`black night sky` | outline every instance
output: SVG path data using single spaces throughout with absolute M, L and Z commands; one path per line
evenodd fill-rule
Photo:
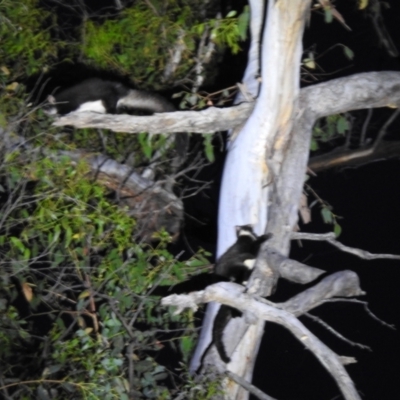
M 400 159 L 383 162 L 377 162 L 364 167 L 324 173 L 312 179 L 311 183 L 321 196 L 332 204 L 336 213 L 344 218 L 340 220 L 343 232 L 339 239 L 342 243 L 377 253 L 400 253 L 398 229 L 400 218 L 398 207 L 400 193 L 396 184 L 400 170 Z M 372 351 L 363 350 L 343 342 L 307 317 L 301 317 L 302 322 L 337 354 L 355 357 L 359 363 L 350 365 L 347 369 L 363 399 L 394 399 L 400 368 L 400 336 L 398 330 L 389 329 L 370 317 L 360 304 L 334 302 L 320 307 L 312 311 L 348 339 L 369 346 Z M 254 385 L 262 387 L 270 395 L 279 399 L 298 400 L 341 399 L 336 384 L 311 353 L 286 330 L 270 323 L 266 327 L 264 342 L 258 357 Z M 370 310 L 388 324 L 400 327 L 400 294 L 398 288 L 400 276 L 400 261 L 384 260 L 366 261 L 342 252 L 328 244 L 317 242 L 302 242 L 302 249 L 295 241 L 292 246 L 292 257 L 309 265 L 324 269 L 329 273 L 347 269 L 355 271 L 360 278 L 362 288 L 368 295 L 358 298 L 368 302 Z M 283 301 L 302 290 L 301 286 L 281 281 L 274 300 Z M 327 230 L 327 226 L 317 222 L 303 228 L 308 231 L 323 232 Z M 320 220 L 317 210 L 313 215 L 315 220 Z M 268 346 L 268 342 L 275 345 Z

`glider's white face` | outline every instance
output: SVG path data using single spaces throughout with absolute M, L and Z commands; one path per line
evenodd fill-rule
M 258 239 L 257 238 L 251 231 L 243 229 L 242 228 L 239 232 L 239 236 L 247 236 L 251 237 L 254 241 Z
M 80 105 L 78 109 L 75 110 L 75 112 L 83 112 L 90 111 L 100 113 L 106 113 L 106 110 L 101 100 L 97 100 L 97 101 L 86 102 Z

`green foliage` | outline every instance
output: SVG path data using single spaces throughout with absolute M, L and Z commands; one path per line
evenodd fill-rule
M 344 53 L 349 60 L 353 60 L 354 58 L 354 52 L 348 47 L 343 45 L 343 49 Z
M 333 16 L 331 8 L 328 6 L 323 8 L 324 12 L 325 20 L 326 23 L 331 23 L 333 20 Z
M 238 18 L 230 16 L 224 19 L 211 19 L 205 22 L 201 22 L 195 18 L 199 14 L 194 11 L 197 7 L 189 2 L 183 5 L 173 0 L 156 11 L 143 2 L 138 2 L 131 8 L 125 9 L 116 19 L 108 19 L 102 23 L 89 20 L 84 25 L 85 37 L 83 41 L 83 55 L 89 63 L 101 68 L 114 70 L 124 75 L 130 75 L 133 70 L 135 81 L 143 87 L 149 85 L 155 90 L 163 79 L 164 70 L 171 57 L 169 49 L 173 51 L 177 43 L 182 42 L 182 62 L 178 65 L 174 76 L 175 80 L 185 77 L 194 65 L 198 42 L 206 30 L 210 30 L 212 40 L 218 45 L 222 47 L 228 46 L 234 54 L 240 50 L 239 42 L 245 39 L 248 25 L 249 15 L 248 9 Z
M 238 20 L 238 33 L 242 41 L 246 40 L 247 36 L 247 31 L 249 27 L 250 15 L 250 8 L 249 6 L 245 6 L 243 12 L 239 15 Z
M 174 389 L 169 384 L 174 373 L 156 361 L 159 351 L 171 352 L 177 360 L 187 361 L 195 342 L 194 317 L 192 313 L 175 316 L 167 309 L 161 310 L 157 298 L 149 294 L 159 286 L 175 284 L 202 270 L 209 263 L 202 252 L 188 261 L 178 261 L 166 250 L 171 238 L 164 231 L 155 235 L 158 245 L 140 244 L 135 241 L 135 221 L 107 199 L 106 190 L 91 178 L 88 166 L 82 162 L 77 164 L 65 157 L 57 160 L 46 158 L 33 159 L 25 154 L 12 153 L 5 159 L 0 170 L 1 191 L 8 194 L 0 201 L 0 250 L 2 254 L 2 268 L 0 291 L 0 363 L 2 367 L 2 376 L 10 396 L 17 398 L 46 398 L 50 392 L 63 399 L 112 399 L 145 398 L 170 399 L 176 390 L 187 392 L 186 399 L 209 398 L 207 385 L 201 389 L 188 385 Z M 187 376 L 173 377 L 176 385 Z
M 204 252 L 186 260 L 178 261 L 167 251 L 171 238 L 166 231 L 155 232 L 153 245 L 140 242 L 135 220 L 112 202 L 110 194 L 96 179 L 86 164 L 51 154 L 53 150 L 90 149 L 91 153 L 98 151 L 126 164 L 145 166 L 157 150 L 163 149 L 167 138 L 160 136 L 113 134 L 91 130 L 54 129 L 41 111 L 34 113 L 26 105 L 31 102 L 35 104 L 35 95 L 26 96 L 24 82 L 34 74 L 48 73 L 56 62 L 80 62 L 135 78 L 138 85 L 157 90 L 163 81 L 163 73 L 177 44 L 182 44 L 181 59 L 170 82 L 190 78 L 202 38 L 212 39 L 219 53 L 228 45 L 233 52 L 239 51 L 239 42 L 246 38 L 249 16 L 248 7 L 238 18 L 233 12 L 224 19 L 204 21 L 204 6 L 195 1 L 177 2 L 135 2 L 133 7 L 111 18 L 86 19 L 70 37 L 58 24 L 54 15 L 41 8 L 38 0 L 4 0 L 0 5 L 0 126 L 10 129 L 7 119 L 13 115 L 15 133 L 30 140 L 23 152 L 2 153 L 0 161 L 0 250 L 2 257 L 0 280 L 0 338 L 1 392 L 13 399 L 114 399 L 143 398 L 170 399 L 182 394 L 185 399 L 212 399 L 220 390 L 218 382 L 192 382 L 181 363 L 187 363 L 196 342 L 195 316 L 190 312 L 176 316 L 168 309 L 160 309 L 159 297 L 153 295 L 160 286 L 172 286 L 210 268 Z M 210 136 L 203 141 L 208 160 L 214 159 Z M 199 95 L 192 107 L 206 104 L 206 96 Z M 31 146 L 46 147 L 45 156 Z M 160 359 L 174 360 L 175 364 L 160 363 Z M 60 41 L 59 37 L 68 38 L 68 43 Z
M 165 50 L 166 45 L 179 30 L 179 25 L 175 24 L 166 17 L 159 17 L 150 9 L 140 2 L 135 8 L 127 9 L 116 19 L 109 19 L 102 23 L 98 23 L 88 20 L 85 26 L 85 37 L 83 49 L 83 53 L 87 60 L 100 68 L 116 70 L 123 74 L 130 74 L 131 70 L 135 70 L 135 79 L 140 83 L 145 80 L 151 85 L 158 77 L 158 81 L 167 60 L 168 54 Z
M 48 70 L 55 61 L 59 49 L 65 47 L 62 42 L 51 37 L 50 30 L 54 22 L 49 12 L 39 7 L 39 0 L 18 0 L 12 1 L 6 0 L 0 2 L 0 127 L 7 127 L 7 116 L 19 114 L 27 101 L 26 88 L 21 82 L 31 75 Z
M 107 15 L 84 18 L 80 7 L 76 7 L 77 24 L 80 20 L 82 25 L 73 30 L 64 31 L 65 26 L 58 23 L 55 12 L 44 9 L 38 0 L 14 1 L 5 0 L 0 5 L 0 113 L 0 126 L 7 126 L 7 118 L 11 115 L 22 115 L 27 104 L 36 106 L 37 92 L 30 97 L 26 95 L 26 88 L 22 82 L 33 75 L 49 72 L 55 63 L 79 61 L 96 69 L 112 71 L 118 74 L 134 78 L 134 83 L 143 88 L 158 90 L 179 81 L 190 80 L 194 71 L 193 67 L 202 51 L 210 51 L 199 46 L 210 41 L 216 44 L 211 62 L 208 56 L 203 68 L 209 68 L 210 73 L 203 73 L 211 81 L 216 70 L 215 64 L 223 50 L 227 47 L 236 54 L 240 49 L 240 42 L 246 39 L 249 20 L 249 8 L 245 7 L 239 17 L 233 10 L 223 19 L 205 19 L 205 7 L 192 0 L 161 2 L 136 2 L 130 7 L 111 17 Z M 122 140 L 122 134 L 117 134 L 118 140 L 106 142 L 106 154 L 117 160 L 130 161 L 132 165 L 143 164 L 143 156 L 139 160 L 136 153 L 144 154 L 147 160 L 165 144 L 165 137 L 149 138 L 145 136 L 127 135 Z M 90 150 L 105 152 L 104 145 L 96 131 L 86 129 L 75 133 L 71 145 L 75 148 L 86 148 L 82 144 L 91 143 Z M 42 124 L 43 118 L 34 121 L 28 110 L 23 118 L 29 119 L 28 129 L 33 131 L 31 137 L 38 134 L 37 128 L 49 129 Z M 178 62 L 173 67 L 173 72 L 166 83 L 164 75 L 165 71 L 178 47 L 180 53 Z M 204 107 L 206 100 L 195 96 L 196 100 L 192 107 Z M 211 148 L 206 146 L 208 159 L 212 159 Z M 181 104 L 187 107 L 189 103 L 182 100 Z M 62 53 L 63 61 L 59 58 Z
M 341 233 L 342 229 L 338 222 L 337 221 L 338 217 L 332 212 L 331 207 L 325 204 L 323 204 L 321 208 L 321 215 L 324 222 L 324 223 L 328 224 L 333 225 L 334 232 L 337 238 Z
M 311 143 L 311 150 L 314 151 L 319 149 L 319 142 L 325 143 L 331 141 L 339 136 L 343 136 L 349 128 L 349 122 L 346 115 L 336 114 L 318 120 L 313 129 L 313 135 Z
M 140 146 L 141 151 L 144 156 L 150 161 L 152 156 L 156 150 L 160 150 L 165 148 L 166 136 L 162 135 L 151 135 L 144 133 L 138 134 L 138 139 Z
M 225 19 L 213 19 L 205 23 L 201 23 L 195 27 L 195 31 L 200 35 L 207 29 L 211 28 L 211 37 L 217 45 L 229 47 L 233 54 L 237 54 L 241 50 L 239 42 L 246 39 L 249 20 L 249 8 L 245 7 L 244 11 L 240 16 L 236 18 L 236 11 L 232 11 L 227 15 Z
M 21 75 L 29 75 L 49 67 L 51 60 L 53 60 L 57 53 L 57 43 L 51 38 L 49 28 L 44 27 L 51 25 L 50 13 L 38 7 L 39 0 L 16 0 L 14 1 L 1 1 L 0 6 L 0 60 L 2 60 L 0 66 L 7 66 L 13 79 Z M 8 75 L 3 68 L 0 76 Z
M 214 148 L 212 144 L 212 143 L 214 136 L 215 135 L 209 134 L 204 134 L 203 137 L 203 142 L 205 154 L 206 156 L 208 161 L 212 163 L 215 159 Z

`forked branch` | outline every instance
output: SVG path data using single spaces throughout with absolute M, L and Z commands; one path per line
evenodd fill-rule
M 176 313 L 180 313 L 186 308 L 196 309 L 199 304 L 213 301 L 228 305 L 246 313 L 250 313 L 263 320 L 277 323 L 285 327 L 315 355 L 336 381 L 346 400 L 356 400 L 360 399 L 352 381 L 343 366 L 344 361 L 349 358 L 339 356 L 331 350 L 306 328 L 296 317 L 319 305 L 326 299 L 339 296 L 344 297 L 358 296 L 364 294 L 360 287 L 357 275 L 350 271 L 342 271 L 329 276 L 312 288 L 308 289 L 284 303 L 277 304 L 261 299 L 257 299 L 247 293 L 243 293 L 243 286 L 232 283 L 224 282 L 209 286 L 204 291 L 194 292 L 187 295 L 172 295 L 162 299 L 162 306 L 177 306 Z

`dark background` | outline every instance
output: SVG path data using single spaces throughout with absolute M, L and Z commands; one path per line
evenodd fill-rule
M 311 184 L 321 197 L 329 200 L 337 214 L 344 217 L 339 221 L 344 231 L 339 239 L 344 244 L 377 253 L 387 253 L 400 254 L 398 227 L 400 222 L 398 207 L 400 196 L 398 188 L 400 165 L 399 159 L 383 162 L 377 162 L 361 168 L 327 172 L 311 180 Z M 387 328 L 369 316 L 360 304 L 334 302 L 315 309 L 311 313 L 320 317 L 348 339 L 369 346 L 372 351 L 364 350 L 345 343 L 305 316 L 300 319 L 326 344 L 339 355 L 356 357 L 358 363 L 346 367 L 363 399 L 396 399 L 400 365 L 400 336 L 398 331 Z M 289 333 L 279 326 L 268 323 L 255 370 L 254 384 L 262 388 L 269 394 L 279 399 L 297 400 L 342 399 L 333 380 L 310 352 Z M 361 288 L 368 293 L 358 299 L 368 302 L 371 311 L 387 323 L 400 327 L 400 294 L 398 288 L 400 276 L 400 261 L 390 260 L 366 261 L 345 253 L 326 243 L 304 241 L 301 248 L 297 242 L 293 242 L 291 256 L 295 259 L 330 272 L 348 269 L 356 272 L 360 278 Z M 283 301 L 304 288 L 281 280 L 274 300 Z M 325 232 L 329 228 L 321 223 L 315 222 L 303 229 L 315 232 Z M 313 215 L 315 221 L 321 220 L 316 209 Z

